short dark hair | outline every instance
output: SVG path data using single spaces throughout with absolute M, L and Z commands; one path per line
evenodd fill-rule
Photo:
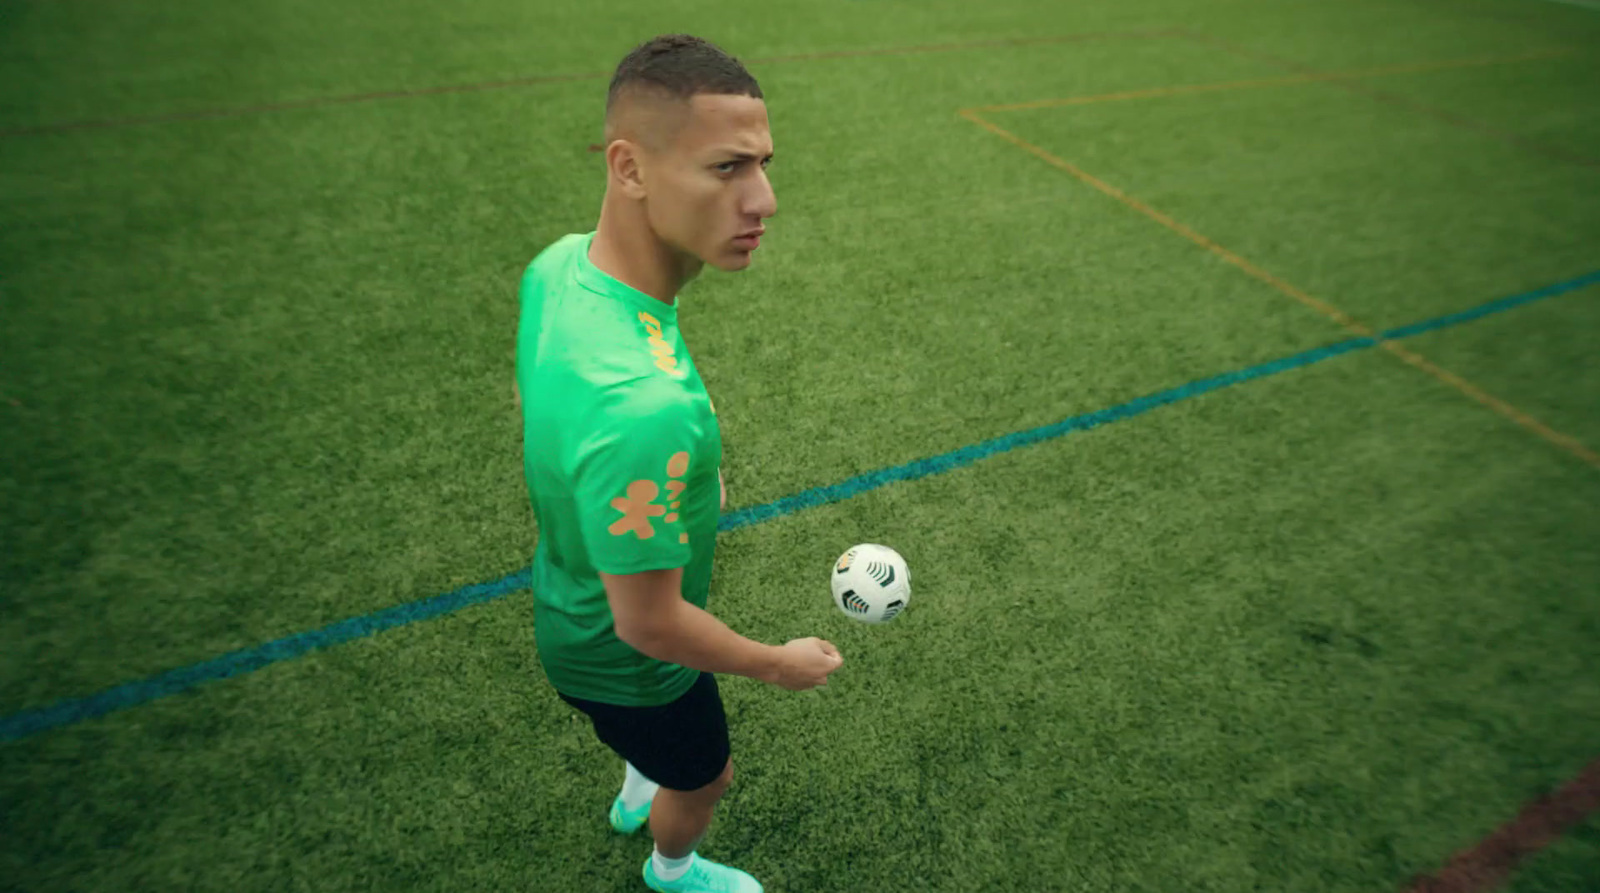
M 656 90 L 685 101 L 697 94 L 744 95 L 759 99 L 765 99 L 756 80 L 738 60 L 708 41 L 686 34 L 656 36 L 632 50 L 620 62 L 610 83 L 606 107 L 608 116 L 620 93 L 638 87 Z

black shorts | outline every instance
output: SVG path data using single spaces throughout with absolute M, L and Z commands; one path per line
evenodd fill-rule
M 670 790 L 693 791 L 719 778 L 731 753 L 725 713 L 713 674 L 702 672 L 690 689 L 674 701 L 664 705 L 643 707 L 614 705 L 575 698 L 558 692 L 561 698 L 591 718 L 598 738 L 652 781 Z

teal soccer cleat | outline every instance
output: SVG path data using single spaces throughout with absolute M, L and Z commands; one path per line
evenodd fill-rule
M 750 875 L 740 870 L 706 860 L 697 855 L 685 874 L 673 881 L 663 881 L 655 874 L 653 858 L 645 860 L 643 870 L 643 877 L 648 887 L 658 893 L 763 893 L 763 886 Z
M 649 815 L 652 801 L 648 801 L 637 810 L 631 812 L 626 809 L 622 797 L 618 795 L 611 806 L 609 814 L 609 822 L 612 828 L 620 834 L 631 835 L 644 825 Z

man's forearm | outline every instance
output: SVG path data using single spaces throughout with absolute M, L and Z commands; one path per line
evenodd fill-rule
M 685 601 L 679 601 L 672 610 L 654 619 L 647 628 L 633 632 L 628 642 L 635 649 L 655 659 L 711 673 L 740 675 L 771 682 L 777 665 L 777 649 L 739 635 L 711 614 Z

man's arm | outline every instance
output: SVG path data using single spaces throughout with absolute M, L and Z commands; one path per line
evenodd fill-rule
M 839 667 L 843 660 L 831 644 L 816 638 L 796 639 L 780 647 L 766 645 L 739 635 L 709 613 L 681 598 L 682 569 L 671 569 L 619 575 L 601 573 L 618 637 L 640 652 L 655 659 L 711 673 L 741 675 L 793 690 L 804 690 L 826 684 L 828 674 Z

